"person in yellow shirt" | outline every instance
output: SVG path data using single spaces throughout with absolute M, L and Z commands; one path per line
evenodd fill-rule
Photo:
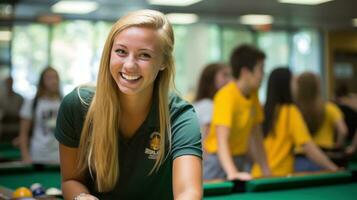
M 271 174 L 267 164 L 263 145 L 260 125 L 263 120 L 263 116 L 262 109 L 258 100 L 257 91 L 260 86 L 263 75 L 263 68 L 265 56 L 263 52 L 252 46 L 248 45 L 243 45 L 236 48 L 232 53 L 230 62 L 234 79 L 218 91 L 214 98 L 212 120 L 208 134 L 204 143 L 204 149 L 207 154 L 204 160 L 204 180 L 218 179 L 221 178 L 247 180 L 251 179 L 249 160 L 246 153 L 250 152 L 255 161 L 259 163 L 263 168 L 266 175 Z
M 314 143 L 311 138 L 308 130 L 300 112 L 296 106 L 293 103 L 291 91 L 291 71 L 287 68 L 278 68 L 273 70 L 268 81 L 267 98 L 264 110 L 265 120 L 263 123 L 264 145 L 267 153 L 268 164 L 273 176 L 284 176 L 294 172 L 294 156 L 293 151 L 294 147 L 301 147 L 311 160 L 324 168 L 331 170 L 337 170 L 337 166 L 329 160 L 326 156 Z M 256 164 L 254 164 L 252 170 L 253 177 L 259 177 L 263 175 L 261 168 Z
M 213 108 L 213 98 L 217 91 L 231 80 L 231 70 L 229 66 L 223 63 L 211 63 L 204 67 L 199 79 L 198 86 L 195 98 L 195 100 L 192 105 L 193 105 L 197 115 L 200 124 L 202 135 L 202 141 L 204 141 L 209 131 L 211 120 Z
M 344 121 L 342 113 L 338 106 L 331 102 L 325 102 L 322 98 L 320 92 L 320 82 L 319 78 L 316 74 L 309 72 L 305 72 L 297 77 L 295 100 L 301 112 L 314 141 L 320 148 L 327 152 L 336 149 L 340 149 L 343 147 L 345 139 L 347 135 L 347 127 Z M 298 148 L 294 151 L 297 153 L 295 167 L 296 165 L 296 171 L 313 171 L 320 170 L 321 168 L 308 160 L 303 153 L 301 149 Z

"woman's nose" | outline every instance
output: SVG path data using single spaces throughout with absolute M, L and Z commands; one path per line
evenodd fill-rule
M 130 55 L 129 56 L 128 55 L 124 61 L 123 67 L 127 69 L 134 69 L 138 66 L 137 65 L 135 57 L 136 56 Z

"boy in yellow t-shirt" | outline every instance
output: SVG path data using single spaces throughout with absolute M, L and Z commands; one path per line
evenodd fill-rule
M 266 175 L 271 174 L 267 164 L 263 145 L 260 125 L 263 120 L 263 116 L 262 109 L 257 96 L 257 91 L 260 86 L 263 75 L 263 69 L 265 54 L 261 51 L 252 46 L 246 45 L 238 46 L 232 53 L 231 60 L 232 73 L 234 80 L 223 87 L 218 91 L 214 98 L 214 102 L 213 115 L 209 133 L 204 143 L 204 147 L 207 153 L 204 162 L 204 179 L 207 180 L 220 178 L 249 180 L 251 177 L 249 173 L 241 171 L 249 171 L 247 164 L 246 155 L 249 149 L 255 161 L 261 165 Z

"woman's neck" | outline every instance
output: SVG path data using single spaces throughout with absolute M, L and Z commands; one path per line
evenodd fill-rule
M 120 98 L 120 105 L 122 114 L 125 116 L 133 117 L 139 115 L 144 115 L 148 113 L 150 109 L 152 101 L 152 93 L 148 95 L 121 95 Z
M 138 129 L 148 116 L 151 107 L 152 101 L 152 95 L 145 97 L 138 98 L 138 96 L 123 95 L 120 99 L 121 114 L 119 125 L 120 123 L 120 129 L 121 133 L 124 138 L 130 138 L 136 133 Z

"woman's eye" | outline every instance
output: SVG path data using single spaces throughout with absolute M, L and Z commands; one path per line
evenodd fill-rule
M 120 55 L 124 55 L 126 52 L 122 49 L 116 49 L 115 52 Z
M 140 53 L 140 58 L 145 59 L 150 59 L 151 57 L 151 55 L 147 53 L 142 53 L 141 55 Z

